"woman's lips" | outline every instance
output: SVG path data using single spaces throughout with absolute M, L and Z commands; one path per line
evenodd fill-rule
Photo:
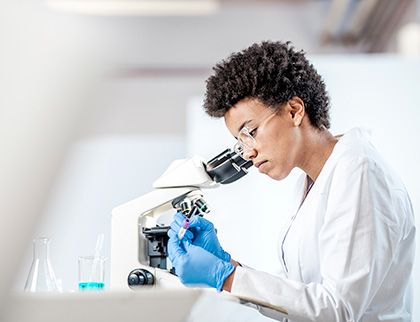
M 269 164 L 268 161 L 263 161 L 265 162 L 260 163 L 258 167 L 258 169 L 260 173 L 264 173 L 266 174 L 269 168 Z
M 255 166 L 259 169 L 261 165 L 265 163 L 266 162 L 268 161 L 266 160 L 264 161 L 262 161 L 255 164 Z

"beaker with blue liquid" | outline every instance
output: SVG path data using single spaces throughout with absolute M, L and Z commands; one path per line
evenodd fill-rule
M 79 256 L 79 290 L 84 291 L 103 290 L 105 286 L 105 268 L 106 258 L 99 256 Z

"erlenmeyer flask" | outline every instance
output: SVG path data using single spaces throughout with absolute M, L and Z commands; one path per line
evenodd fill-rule
M 49 239 L 44 237 L 33 240 L 33 259 L 29 274 L 24 288 L 25 292 L 54 292 L 58 291 L 55 275 L 50 263 L 49 258 Z

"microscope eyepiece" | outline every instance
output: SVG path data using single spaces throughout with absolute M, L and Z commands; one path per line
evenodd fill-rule
M 224 184 L 228 184 L 233 182 L 237 180 L 248 173 L 246 170 L 252 166 L 252 161 L 247 160 L 243 159 L 237 152 L 227 149 L 221 153 L 214 158 L 209 161 L 206 166 L 206 171 L 213 180 L 218 183 Z

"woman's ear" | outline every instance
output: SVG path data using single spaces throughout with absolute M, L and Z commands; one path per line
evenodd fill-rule
M 288 102 L 289 106 L 291 107 L 290 112 L 295 126 L 300 126 L 305 114 L 305 106 L 303 100 L 297 96 L 293 96 Z

